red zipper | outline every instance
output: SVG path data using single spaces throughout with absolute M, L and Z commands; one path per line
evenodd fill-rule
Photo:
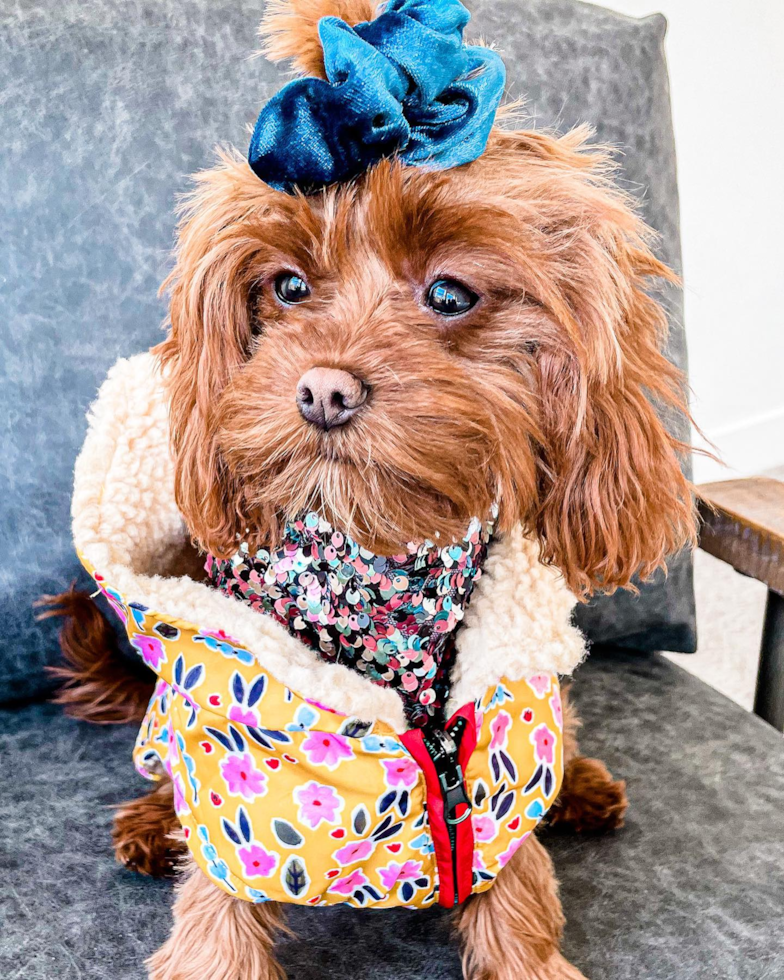
M 429 826 L 433 841 L 439 877 L 439 905 L 452 908 L 462 902 L 471 894 L 473 879 L 473 831 L 471 818 L 471 802 L 468 796 L 464 774 L 469 760 L 476 746 L 477 740 L 474 705 L 470 703 L 465 705 L 451 717 L 444 729 L 431 732 L 413 728 L 402 735 L 403 743 L 424 773 Z

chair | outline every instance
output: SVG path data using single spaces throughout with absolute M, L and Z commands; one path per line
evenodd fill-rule
M 155 292 L 169 265 L 175 193 L 186 188 L 185 174 L 208 165 L 216 142 L 246 143 L 245 127 L 281 82 L 277 69 L 249 58 L 262 5 L 248 0 L 87 0 L 71 3 L 21 1 L 0 10 L 0 41 L 5 145 L 0 168 L 0 351 L 0 414 L 7 420 L 0 457 L 0 520 L 6 561 L 0 573 L 0 615 L 5 639 L 0 654 L 0 818 L 4 880 L 0 975 L 34 980 L 144 977 L 143 960 L 169 932 L 171 883 L 142 878 L 114 864 L 110 843 L 110 806 L 141 792 L 129 758 L 135 732 L 124 727 L 96 728 L 71 720 L 46 700 L 52 686 L 44 668 L 58 659 L 53 627 L 34 620 L 32 601 L 83 578 L 71 547 L 68 514 L 73 462 L 85 432 L 84 413 L 112 362 L 156 343 L 164 309 Z M 561 882 L 566 915 L 565 954 L 594 980 L 687 980 L 708 977 L 760 980 L 782 975 L 784 891 L 784 744 L 775 730 L 667 661 L 656 650 L 693 650 L 696 643 L 690 557 L 683 555 L 637 598 L 623 593 L 579 609 L 580 623 L 595 643 L 590 659 L 578 670 L 574 692 L 584 723 L 583 748 L 627 780 L 631 806 L 625 829 L 604 839 L 545 835 Z M 495 39 L 507 62 L 512 96 L 526 95 L 535 125 L 565 128 L 584 120 L 596 125 L 599 138 L 624 146 L 623 179 L 661 235 L 662 258 L 680 268 L 677 193 L 661 16 L 636 20 L 572 0 L 475 0 L 473 32 Z M 460 963 L 441 911 L 370 913 L 343 908 L 292 910 L 297 937 L 281 940 L 280 958 L 295 980 L 459 978 Z M 671 357 L 686 366 L 679 296 L 669 291 Z

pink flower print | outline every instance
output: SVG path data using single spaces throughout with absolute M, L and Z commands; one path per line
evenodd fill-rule
M 307 824 L 314 830 L 322 821 L 333 824 L 337 822 L 337 816 L 343 808 L 343 801 L 331 787 L 322 785 L 312 780 L 306 784 L 294 790 L 294 799 L 299 805 L 298 820 Z
M 249 878 L 256 877 L 268 877 L 275 871 L 278 861 L 277 855 L 267 851 L 260 845 L 256 843 L 239 848 L 237 852 L 243 864 L 245 876 Z
M 135 633 L 132 640 L 132 645 L 138 649 L 145 663 L 152 669 L 157 671 L 161 664 L 167 662 L 167 656 L 161 640 L 159 638 L 143 634 Z
M 257 712 L 252 709 L 246 708 L 240 705 L 232 705 L 229 711 L 229 719 L 244 725 L 254 727 L 259 727 L 259 718 Z
M 385 777 L 387 786 L 391 788 L 401 787 L 410 788 L 416 783 L 418 776 L 418 768 L 415 762 L 409 758 L 404 756 L 400 758 L 381 760 L 382 765 L 385 769 Z
M 243 754 L 233 754 L 224 759 L 220 763 L 221 774 L 227 786 L 230 795 L 241 796 L 245 799 L 251 801 L 257 797 L 266 793 L 267 776 L 254 766 L 252 758 L 248 752 Z
M 177 815 L 187 815 L 190 811 L 185 798 L 183 783 L 181 776 L 177 773 L 172 781 L 174 808 Z
M 401 881 L 412 880 L 420 876 L 422 872 L 422 861 L 407 860 L 403 865 L 393 861 L 389 863 L 386 867 L 377 869 L 383 886 L 387 891 L 391 891 L 396 884 Z
M 161 734 L 162 739 L 165 738 L 167 749 L 166 758 L 164 761 L 164 766 L 169 776 L 172 777 L 172 767 L 179 759 L 179 752 L 176 740 L 173 725 L 167 722 L 167 726 Z
M 511 723 L 511 717 L 507 711 L 500 711 L 490 724 L 491 736 L 490 751 L 506 747 L 507 735 L 507 731 Z
M 353 758 L 354 754 L 348 739 L 344 736 L 329 733 L 312 731 L 303 742 L 301 748 L 312 765 L 323 765 L 333 771 L 344 760 Z
M 497 831 L 496 825 L 493 819 L 488 815 L 476 815 L 472 817 L 472 822 L 475 840 L 485 842 L 491 841 L 495 838 Z
M 530 738 L 535 747 L 535 754 L 537 762 L 543 762 L 552 765 L 554 761 L 554 750 L 556 739 L 555 734 L 548 728 L 546 724 L 541 724 L 532 731 Z
M 125 606 L 117 600 L 113 598 L 111 594 L 106 591 L 102 591 L 102 593 L 123 623 L 126 626 L 128 622 L 128 615 Z
M 507 849 L 498 856 L 499 867 L 503 868 L 511 859 L 530 835 L 530 830 L 521 837 L 513 841 Z
M 367 840 L 362 840 L 349 843 L 335 852 L 334 857 L 338 864 L 345 866 L 364 860 L 373 852 L 374 846 L 374 842 Z
M 543 698 L 547 692 L 551 689 L 551 676 L 547 674 L 535 674 L 526 681 L 539 699 Z
M 559 730 L 563 730 L 563 723 L 562 704 L 559 692 L 556 688 L 549 702 L 555 722 Z
M 348 896 L 358 889 L 369 883 L 368 879 L 360 870 L 356 870 L 348 876 L 338 879 L 330 886 L 329 890 Z

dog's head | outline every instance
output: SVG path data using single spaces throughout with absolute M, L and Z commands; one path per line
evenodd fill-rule
M 663 426 L 650 402 L 683 411 L 683 380 L 659 350 L 668 326 L 662 309 L 646 292 L 652 278 L 674 279 L 649 248 L 649 234 L 625 195 L 613 186 L 607 154 L 587 146 L 583 130 L 558 138 L 540 133 L 495 129 L 483 155 L 463 167 L 435 172 L 385 159 L 359 178 L 307 196 L 271 190 L 238 158 L 226 155 L 218 167 L 200 175 L 181 224 L 176 266 L 171 277 L 171 332 L 160 348 L 169 391 L 178 503 L 197 543 L 220 557 L 235 552 L 239 538 L 256 547 L 276 540 L 286 519 L 312 508 L 377 552 L 392 553 L 409 540 L 461 538 L 471 517 L 486 517 L 497 504 L 500 532 L 520 523 L 541 542 L 542 560 L 556 565 L 577 594 L 628 585 L 635 571 L 646 576 L 694 535 L 690 488 L 679 467 L 680 446 Z M 291 13 L 320 6 L 312 1 L 275 9 L 269 25 L 279 54 L 299 54 L 301 66 L 313 75 L 321 71 L 312 28 Z

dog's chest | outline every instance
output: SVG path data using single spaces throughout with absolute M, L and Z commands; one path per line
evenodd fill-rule
M 410 724 L 419 728 L 441 715 L 448 695 L 449 675 L 454 657 L 455 638 L 487 551 L 492 525 L 473 520 L 462 542 L 439 548 L 429 542 L 394 557 L 376 556 L 313 513 L 287 525 L 284 541 L 278 548 L 250 554 L 244 544 L 233 559 L 220 560 L 210 556 L 206 568 L 217 588 L 272 616 L 326 660 L 342 663 L 364 674 L 370 681 L 397 689 Z

